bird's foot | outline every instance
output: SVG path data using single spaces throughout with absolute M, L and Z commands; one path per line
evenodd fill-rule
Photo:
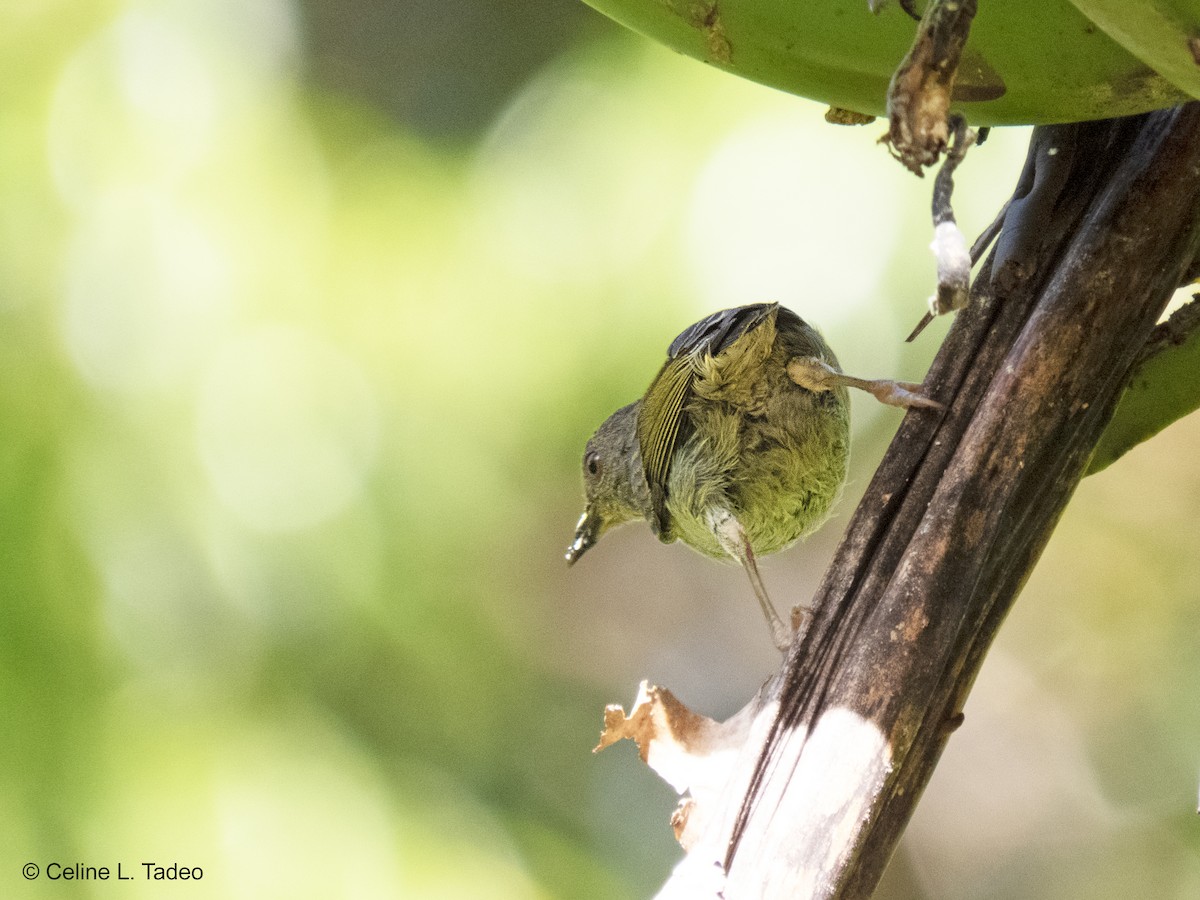
M 769 623 L 773 642 L 779 651 L 786 655 L 790 648 L 795 637 L 795 631 L 784 624 L 782 620 L 778 619 Z
M 792 640 L 798 642 L 803 640 L 813 621 L 813 614 L 811 608 L 805 605 L 795 605 L 791 611 Z
M 882 403 L 903 408 L 919 408 L 944 409 L 944 405 L 925 395 L 923 385 L 916 383 L 886 380 L 867 381 L 862 387 Z

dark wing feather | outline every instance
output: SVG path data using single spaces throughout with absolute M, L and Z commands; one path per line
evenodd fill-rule
M 743 335 L 764 321 L 774 309 L 779 308 L 777 303 L 749 305 L 720 311 L 712 314 L 685 329 L 672 343 L 668 351 L 669 360 L 685 355 L 701 355 L 705 353 L 715 356 L 719 354 Z

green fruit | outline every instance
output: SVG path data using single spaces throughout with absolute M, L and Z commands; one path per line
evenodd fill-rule
M 1138 3 L 1127 0 L 1070 0 L 1075 6 L 1130 52 L 1179 88 L 1194 97 L 1200 97 L 1200 3 L 1195 0 L 1142 0 Z
M 917 24 L 893 2 L 876 15 L 868 10 L 867 0 L 587 0 L 591 5 L 617 21 L 676 50 L 752 80 L 859 113 L 884 115 L 888 82 L 914 36 Z M 1188 96 L 1120 45 L 1066 0 L 981 0 L 955 84 L 955 108 L 965 113 L 972 125 L 1028 124 L 1084 120 L 1137 113 L 1182 102 Z M 1131 2 L 1130 16 L 1140 15 L 1144 4 Z M 1116 6 L 1120 2 L 1097 0 L 1095 5 Z

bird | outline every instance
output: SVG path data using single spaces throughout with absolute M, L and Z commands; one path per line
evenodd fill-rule
M 758 303 L 714 312 L 684 330 L 671 342 L 666 360 L 641 399 L 621 407 L 603 422 L 586 444 L 582 464 L 586 501 L 565 560 L 573 566 L 609 530 L 627 522 L 643 519 L 664 544 L 678 540 L 709 557 L 736 561 L 746 571 L 776 647 L 786 652 L 808 612 L 802 605 L 795 608 L 791 624 L 785 624 L 771 601 L 758 570 L 756 558 L 785 549 L 817 529 L 829 516 L 845 484 L 849 454 L 850 408 L 847 387 L 866 389 L 884 403 L 907 407 L 941 407 L 916 384 L 879 379 L 867 380 L 843 374 L 834 353 L 815 328 L 779 303 Z

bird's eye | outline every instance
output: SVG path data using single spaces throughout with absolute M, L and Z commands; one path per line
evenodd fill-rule
M 595 476 L 599 474 L 601 467 L 600 458 L 597 453 L 593 452 L 587 455 L 585 459 L 585 466 L 587 471 L 590 475 Z

